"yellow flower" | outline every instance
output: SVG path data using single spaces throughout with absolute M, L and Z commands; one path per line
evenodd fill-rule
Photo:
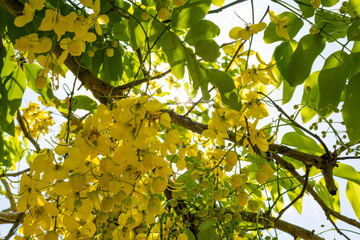
M 244 85 L 245 85 L 251 82 L 257 83 L 260 82 L 266 85 L 270 84 L 272 80 L 271 79 L 266 73 L 265 68 L 263 69 L 259 69 L 257 68 L 253 65 L 251 69 L 247 69 L 241 73 L 241 84 Z
M 63 63 L 65 59 L 61 55 L 58 60 L 55 54 L 51 53 L 53 54 L 43 55 L 39 55 L 37 58 L 38 64 L 44 68 L 39 74 L 42 75 L 47 75 L 51 70 L 52 74 L 53 75 L 49 78 L 52 80 L 53 84 L 53 89 L 57 89 L 59 84 L 59 75 L 60 75 L 65 78 L 65 73 L 61 66 Z
M 260 101 L 259 94 L 256 92 L 255 91 L 247 92 L 247 89 L 244 89 L 243 92 L 243 96 L 245 101 L 247 101 L 247 103 L 246 104 L 250 112 L 250 113 L 254 118 L 261 119 L 268 116 L 270 114 L 269 113 L 266 106 L 263 102 Z
M 16 17 L 14 22 L 15 26 L 20 27 L 22 27 L 33 20 L 33 16 L 35 11 L 36 10 L 32 8 L 30 4 L 26 3 L 25 4 L 23 11 L 23 15 L 18 16 Z
M 278 15 L 274 12 L 270 10 L 269 12 L 270 18 L 271 21 L 276 24 L 276 34 L 280 37 L 282 37 L 286 39 L 286 40 L 290 40 L 290 37 L 286 29 L 287 27 L 288 21 L 289 23 L 289 18 L 286 16 L 280 19 Z
M 234 27 L 234 28 L 230 30 L 229 34 L 230 38 L 235 39 L 235 40 L 240 38 L 244 40 L 248 40 L 251 36 L 252 34 L 256 34 L 266 28 L 266 23 L 262 22 L 259 22 L 261 23 L 249 25 L 244 29 L 240 27 Z
M 63 34 L 67 31 L 72 32 L 74 31 L 74 23 L 77 17 L 78 17 L 76 13 L 72 12 L 65 16 L 62 16 L 59 9 L 47 9 L 45 13 L 45 17 L 43 19 L 39 28 L 39 31 L 49 31 L 54 30 L 58 37 L 59 40 Z
M 43 37 L 39 39 L 37 33 L 32 33 L 34 34 L 30 34 L 27 36 L 20 37 L 19 39 L 16 39 L 14 47 L 17 51 L 18 50 L 24 54 L 26 53 L 24 52 L 28 52 L 28 59 L 29 63 L 33 63 L 35 59 L 35 53 L 42 53 L 50 51 L 52 44 L 51 38 Z
M 85 42 L 81 40 L 67 38 L 63 38 L 60 42 L 60 47 L 66 51 L 66 52 L 71 54 L 73 56 L 80 56 L 84 51 L 85 53 Z
M 247 125 L 248 137 L 244 140 L 243 145 L 244 147 L 248 147 L 249 151 L 250 154 L 253 155 L 254 151 L 253 147 L 257 146 L 258 147 L 260 151 L 267 152 L 269 149 L 269 144 L 267 140 L 268 137 L 264 130 L 257 130 L 256 127 L 258 120 L 257 120 L 253 123 L 248 122 Z

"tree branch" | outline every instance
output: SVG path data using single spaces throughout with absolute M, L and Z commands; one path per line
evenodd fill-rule
M 28 139 L 33 145 L 36 149 L 36 150 L 38 153 L 41 149 L 39 145 L 31 135 L 25 125 L 24 122 L 22 115 L 21 116 L 19 109 L 17 112 L 17 120 L 22 131 L 24 135 L 24 137 Z
M 326 204 L 320 197 L 316 192 L 312 186 L 313 185 L 307 184 L 306 189 L 323 210 L 325 214 L 325 215 L 329 214 L 347 223 L 360 229 L 360 222 L 345 216 L 335 211 L 326 205 Z M 286 161 L 276 153 L 273 153 L 273 157 L 275 161 L 288 171 L 304 186 L 305 185 L 305 181 L 301 176 L 295 169 L 293 165 Z
M 6 194 L 8 198 L 10 203 L 10 207 L 13 212 L 17 211 L 16 206 L 16 204 L 14 196 L 11 191 L 9 184 L 4 178 L 2 178 L 0 179 L 4 186 L 5 186 Z
M 11 173 L 6 173 L 0 174 L 0 178 L 7 177 L 15 177 L 21 175 L 30 171 L 30 168 L 28 168 L 19 172 Z

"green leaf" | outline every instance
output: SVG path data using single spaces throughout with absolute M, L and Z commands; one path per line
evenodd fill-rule
M 194 46 L 198 41 L 207 39 L 211 39 L 219 35 L 220 33 L 220 29 L 217 25 L 212 22 L 208 20 L 202 20 L 197 23 L 193 25 L 186 35 L 185 37 L 185 41 L 192 46 Z
M 112 57 L 108 57 L 105 53 L 104 55 L 102 69 L 102 80 L 114 86 L 116 86 L 120 85 L 122 73 L 123 73 L 122 62 L 122 53 L 119 48 L 114 48 L 114 54 Z
M 289 102 L 292 98 L 294 92 L 296 88 L 296 85 L 295 87 L 291 87 L 287 81 L 283 81 L 283 93 L 282 104 L 285 104 Z
M 167 29 L 165 25 L 155 19 L 150 23 L 151 27 L 152 28 L 148 29 L 149 35 L 148 33 L 149 41 L 149 45 L 152 46 L 154 45 L 154 49 L 159 48 L 161 48 L 162 40 L 164 36 L 167 31 Z
M 351 58 L 353 63 L 352 69 L 348 77 L 349 79 L 356 75 L 359 71 L 360 73 L 360 41 L 355 41 L 351 52 L 350 55 Z
M 93 113 L 96 108 L 97 110 L 97 105 L 96 101 L 89 97 L 84 95 L 76 95 L 78 96 L 74 96 L 73 101 L 74 105 L 72 106 L 72 110 L 74 111 L 78 109 L 81 109 L 89 111 L 92 113 Z
M 299 7 L 302 12 L 304 17 L 307 18 L 312 17 L 314 15 L 315 9 L 313 7 L 311 1 L 313 0 L 299 0 L 298 3 Z
M 128 31 L 128 20 L 122 20 L 122 21 L 115 23 L 114 24 L 112 28 L 112 33 L 116 39 L 117 39 L 124 42 L 128 42 L 130 39 L 127 33 Z
M 4 158 L 4 135 L 2 131 L 0 129 L 0 166 L 3 166 Z
M 174 28 L 177 29 L 181 29 L 190 28 L 195 24 L 204 18 L 208 12 L 210 8 L 211 2 L 211 0 L 189 0 L 183 5 L 179 7 L 175 7 L 173 10 L 172 15 L 172 23 Z
M 334 176 L 336 176 L 351 181 L 360 185 L 360 173 L 355 170 L 354 167 L 351 166 L 346 164 L 341 163 L 337 163 L 337 167 L 334 167 L 333 172 Z
M 349 26 L 349 22 L 345 21 L 340 21 L 337 19 L 338 15 L 337 13 L 333 13 L 329 11 L 317 10 L 315 16 L 315 23 L 319 29 L 321 29 L 320 33 L 328 42 L 332 42 L 339 38 L 343 38 L 346 36 L 348 27 Z
M 339 51 L 330 55 L 326 60 L 322 69 L 319 74 L 318 80 L 319 88 L 319 101 L 318 110 L 322 116 L 326 116 L 332 112 L 339 104 L 342 92 L 345 87 L 346 80 L 350 72 L 352 67 L 352 63 L 351 59 L 348 54 L 343 51 Z
M 338 0 L 321 0 L 321 4 L 325 7 L 331 7 L 335 5 L 340 1 Z
M 189 228 L 185 228 L 184 230 L 184 234 L 185 232 L 188 238 L 188 240 L 197 240 L 197 239 L 190 229 Z
M 291 41 L 287 41 L 283 42 L 275 48 L 274 53 L 274 58 L 276 62 L 276 65 L 279 70 L 279 71 L 285 79 L 288 75 L 288 71 L 291 60 L 293 53 L 296 48 L 297 44 L 297 42 L 293 40 L 289 40 Z
M 301 38 L 294 53 L 293 53 L 288 71 L 288 75 L 286 79 L 289 82 L 290 86 L 296 86 L 302 84 L 305 80 L 310 74 L 313 63 L 325 47 L 325 40 L 318 34 L 314 35 L 308 34 Z
M 212 0 L 212 4 L 218 7 L 222 7 L 225 1 L 226 0 Z
M 1 68 L 0 77 L 0 129 L 5 132 L 13 136 L 15 135 L 14 128 L 14 116 L 21 104 L 22 97 L 26 87 L 26 81 L 24 72 L 20 68 L 13 60 L 12 62 L 10 57 L 14 55 L 14 51 L 11 45 L 4 45 L 4 47 L 0 48 L 0 70 Z
M 222 71 L 215 69 L 206 69 L 206 74 L 208 78 L 212 85 L 213 85 L 219 90 L 221 97 L 222 102 L 224 106 L 228 107 L 235 110 L 240 110 L 242 106 L 240 98 L 237 93 L 235 89 L 235 85 L 233 79 L 226 73 Z
M 346 126 L 347 132 L 350 142 L 357 143 L 360 139 L 360 110 L 359 112 L 360 106 L 360 73 L 358 73 L 350 79 L 345 93 L 345 99 L 344 104 L 342 110 L 342 115 Z
M 196 60 L 196 56 L 195 55 L 191 49 L 187 48 L 186 51 L 188 62 L 187 66 L 194 91 L 198 91 L 198 90 L 201 86 L 202 95 L 205 101 L 207 101 L 210 99 L 210 95 L 208 91 L 208 85 L 209 81 L 207 77 L 205 69 L 201 66 L 199 61 Z
M 287 132 L 282 138 L 281 142 L 282 144 L 295 147 L 300 150 L 308 153 L 315 154 L 320 154 L 324 153 L 324 149 L 320 147 L 313 138 L 300 134 L 296 132 Z
M 347 9 L 347 13 L 348 12 L 350 16 L 357 16 L 360 12 L 360 4 L 359 0 L 349 0 L 347 6 L 346 5 Z
M 197 235 L 197 239 L 200 240 L 218 240 L 219 238 L 219 237 L 216 232 L 215 227 L 216 226 L 211 226 L 213 227 L 210 227 L 205 230 L 199 231 L 199 233 Z
M 353 22 L 349 27 L 347 31 L 347 35 L 348 41 L 359 41 L 360 39 L 360 31 L 359 29 L 360 23 L 359 19 L 358 21 Z
M 10 168 L 17 166 L 15 164 L 21 160 L 25 155 L 25 150 L 23 146 L 22 145 L 22 141 L 20 141 L 18 137 L 14 137 L 10 136 L 4 141 L 4 157 L 3 166 Z
M 334 195 L 335 196 L 330 195 L 330 194 L 327 189 L 326 186 L 324 178 L 322 178 L 315 187 L 316 191 L 325 204 L 333 210 L 337 212 L 340 212 L 340 194 Z M 337 189 L 339 189 L 339 187 L 337 183 L 335 182 Z
M 294 191 L 288 191 L 287 193 L 290 200 L 291 201 L 293 201 L 301 192 L 301 188 L 295 188 Z M 302 212 L 302 208 L 303 198 L 301 198 L 297 200 L 293 205 L 293 206 L 301 216 Z
M 346 195 L 358 219 L 360 219 L 360 185 L 356 183 L 349 181 L 347 182 L 346 191 Z
M 202 222 L 198 227 L 199 232 L 200 231 L 204 231 L 208 229 L 213 226 L 214 226 L 214 222 L 210 221 L 206 221 Z
M 214 61 L 220 56 L 220 52 L 219 50 L 220 48 L 218 44 L 212 39 L 205 39 L 197 42 L 196 41 L 195 48 L 195 54 L 199 56 L 205 61 L 210 61 L 210 62 Z
M 91 58 L 91 64 L 90 69 L 92 73 L 96 76 L 98 76 L 100 69 L 104 61 L 105 51 L 105 49 L 99 49 L 94 53 L 94 57 Z
M 317 72 L 314 72 L 305 80 L 303 94 L 301 102 L 301 104 L 303 107 L 301 110 L 301 115 L 303 123 L 306 123 L 310 121 L 317 113 L 316 109 L 318 105 L 319 99 L 319 95 L 318 78 L 320 71 L 315 71 Z
M 132 46 L 133 50 L 136 50 L 143 46 L 145 42 L 146 36 L 146 30 L 145 26 L 144 22 L 140 22 L 141 17 L 140 17 L 142 12 L 140 9 L 136 8 L 135 7 L 134 16 L 129 19 L 128 24 L 128 33 L 130 37 L 131 48 Z
M 295 13 L 289 12 L 284 12 L 280 14 L 279 13 L 279 18 L 288 17 L 289 21 L 286 28 L 289 34 L 290 38 L 294 38 L 303 25 L 303 21 L 294 14 Z M 265 43 L 272 43 L 278 41 L 282 41 L 286 40 L 282 37 L 279 37 L 276 33 L 276 25 L 274 22 L 270 22 L 264 32 L 264 38 L 263 38 Z
M 179 37 L 174 34 L 170 32 L 166 32 L 164 37 L 163 42 L 162 48 L 165 53 L 167 57 L 173 73 L 177 79 L 181 79 L 184 77 L 185 69 L 185 63 L 187 59 L 187 55 L 185 49 L 180 40 Z
M 24 65 L 24 70 L 27 81 L 27 86 L 35 92 L 41 95 L 45 102 L 50 102 L 55 99 L 54 98 L 53 92 L 51 88 L 50 87 L 46 87 L 42 89 L 40 89 L 36 88 L 35 83 L 35 79 L 37 78 L 38 74 L 42 69 L 40 66 L 34 63 L 29 64 L 29 63 L 25 64 Z

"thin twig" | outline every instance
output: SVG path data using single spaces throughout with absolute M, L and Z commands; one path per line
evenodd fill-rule
M 211 14 L 218 13 L 224 10 L 225 9 L 235 5 L 243 2 L 247 0 L 237 0 L 229 4 L 225 5 L 224 6 L 214 10 L 209 11 L 208 14 Z
M 22 222 L 22 220 L 25 215 L 25 214 L 23 211 L 21 214 L 20 212 L 15 222 L 9 231 L 7 235 L 4 239 L 4 240 L 8 240 L 14 235 L 17 228 Z
M 328 213 L 327 218 L 331 223 L 339 234 L 343 236 L 348 240 L 352 240 L 344 234 L 337 226 L 333 220 L 332 220 L 330 215 Z
M 7 177 L 15 177 L 21 175 L 30 171 L 30 168 L 26 168 L 28 169 L 25 169 L 19 172 L 11 173 L 6 173 L 0 174 L 0 178 Z
M 323 210 L 325 214 L 329 214 L 339 219 L 348 224 L 358 228 L 360 229 L 360 223 L 356 220 L 343 215 L 336 211 L 330 208 L 320 197 L 316 192 L 311 184 L 307 184 L 306 189 L 317 203 L 318 203 Z M 273 153 L 273 158 L 274 156 L 275 161 L 288 171 L 292 175 L 304 186 L 305 182 L 305 181 L 298 172 L 297 172 L 292 164 L 286 161 L 276 153 Z
M 17 111 L 17 120 L 23 133 L 25 138 L 26 138 L 33 144 L 36 149 L 36 150 L 38 153 L 41 149 L 39 145 L 31 135 L 25 125 L 23 119 L 22 114 L 21 116 L 20 111 Z
M 266 98 L 275 106 L 277 110 L 285 116 L 294 126 L 299 128 L 313 137 L 320 142 L 324 149 L 327 154 L 332 155 L 332 154 L 328 149 L 326 145 L 323 141 L 318 135 L 313 133 L 309 130 L 299 124 L 293 119 L 278 105 L 268 96 L 265 94 L 261 92 L 258 92 L 258 94 L 262 95 Z
M 308 166 L 306 166 L 305 180 L 304 183 L 302 190 L 298 196 L 294 199 L 283 209 L 279 212 L 278 216 L 275 220 L 275 222 L 281 218 L 281 217 L 285 212 L 285 211 L 298 201 L 299 199 L 303 197 L 306 190 L 307 182 L 308 184 L 308 179 L 310 171 L 310 167 Z
M 12 211 L 17 211 L 16 206 L 16 204 L 14 196 L 11 191 L 9 184 L 4 178 L 2 178 L 0 179 L 3 185 L 5 186 L 6 194 L 8 198 L 10 203 L 10 207 Z

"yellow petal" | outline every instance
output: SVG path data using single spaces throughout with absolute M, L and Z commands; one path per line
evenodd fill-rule
M 61 40 L 60 43 L 60 47 L 63 49 L 68 49 L 68 46 L 71 41 L 71 39 L 69 38 L 65 38 Z
M 238 37 L 244 40 L 247 40 L 251 37 L 252 33 L 252 32 L 246 29 L 242 29 L 238 31 Z
M 44 6 L 45 2 L 45 0 L 29 0 L 29 2 L 32 8 L 38 10 L 42 10 Z
M 40 31 L 51 31 L 53 29 L 55 22 L 56 18 L 56 14 L 58 14 L 52 9 L 46 9 L 45 16 L 42 21 L 38 29 Z
M 252 32 L 256 34 L 257 33 L 261 31 L 266 28 L 267 24 L 263 22 L 259 22 L 261 23 L 255 24 L 250 25 L 250 28 Z
M 244 29 L 240 27 L 235 27 L 231 29 L 229 33 L 229 37 L 233 39 L 235 39 L 235 40 L 240 38 L 239 35 L 239 31 Z

